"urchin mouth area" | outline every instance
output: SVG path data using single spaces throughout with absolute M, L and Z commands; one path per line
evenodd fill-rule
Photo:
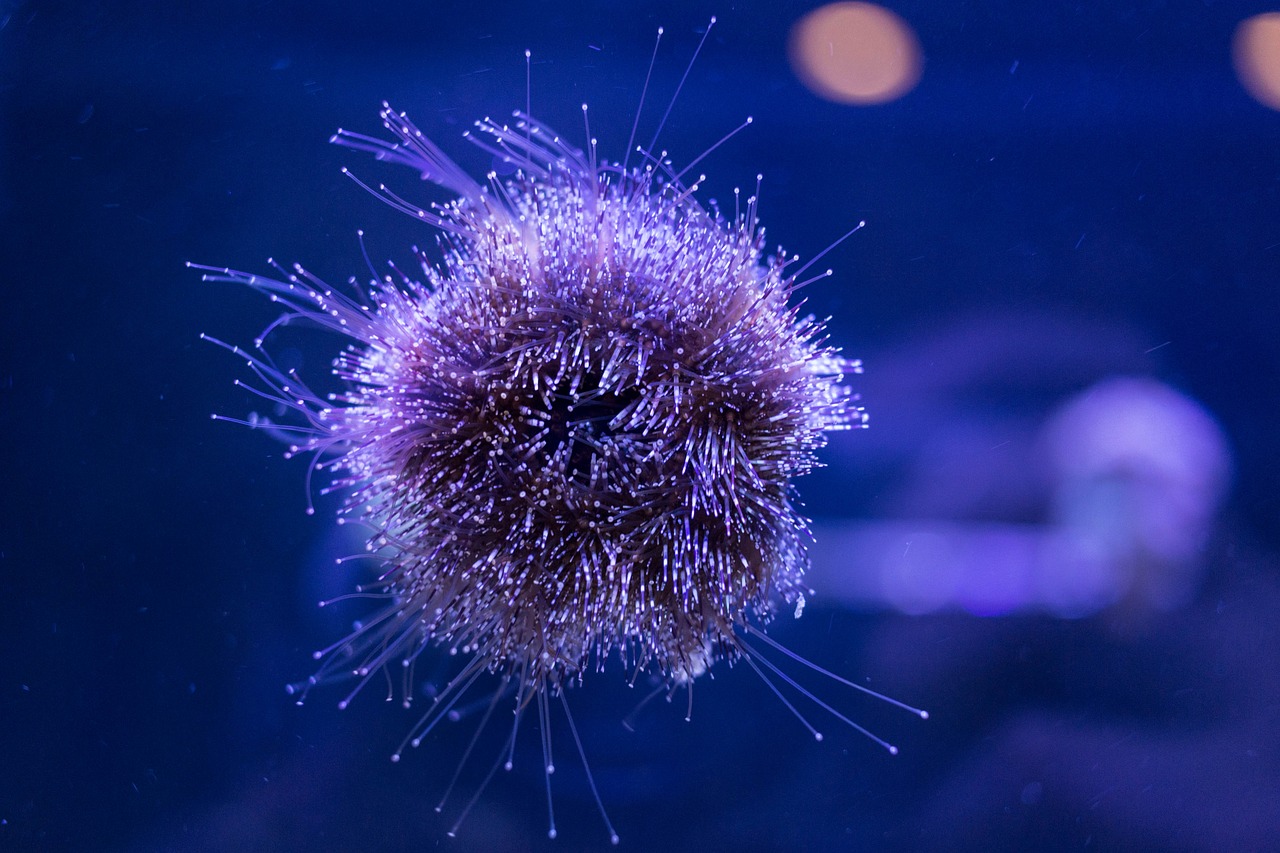
M 641 397 L 641 391 L 633 385 L 614 392 L 601 388 L 602 374 L 586 373 L 572 383 L 567 378 L 531 397 L 531 413 L 525 418 L 530 427 L 537 431 L 543 464 L 563 463 L 566 478 L 587 482 L 594 465 L 604 457 L 622 434 L 615 426 L 622 415 L 634 409 Z

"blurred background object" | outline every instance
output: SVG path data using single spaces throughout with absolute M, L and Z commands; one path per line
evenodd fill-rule
M 1242 85 L 1259 103 L 1280 111 L 1280 12 L 1265 12 L 1243 20 L 1236 29 L 1233 41 L 1233 59 L 1238 77 Z
M 1225 435 L 1205 408 L 1164 384 L 1141 376 L 1106 376 L 1100 365 L 1072 364 L 1074 337 L 1036 336 L 1034 353 L 1023 350 L 1029 339 L 997 330 L 1026 327 L 1034 318 L 981 318 L 943 334 L 937 345 L 957 344 L 940 372 L 908 352 L 882 358 L 883 372 L 867 384 L 895 388 L 895 412 L 928 412 L 933 421 L 912 424 L 921 433 L 909 447 L 900 443 L 893 449 L 914 455 L 896 462 L 908 474 L 891 488 L 897 508 L 881 519 L 821 525 L 815 532 L 813 586 L 849 606 L 918 614 L 955 609 L 981 616 L 1041 611 L 1069 618 L 1091 615 L 1111 606 L 1166 612 L 1189 603 L 1197 592 L 1205 557 L 1229 483 L 1231 462 Z M 975 388 L 993 379 L 990 363 L 1034 364 L 1038 359 L 1075 372 L 1082 379 L 1099 372 L 1098 380 L 1075 395 L 1048 406 L 1040 421 L 1004 417 L 1002 409 L 974 405 Z M 1087 339 L 1105 338 L 1109 331 L 1075 329 Z M 839 460 L 855 478 L 859 461 L 851 456 Z M 905 367 L 910 375 L 894 375 L 894 367 Z M 907 399 L 910 394 L 928 394 L 927 400 Z M 967 358 L 974 366 L 968 373 L 961 366 Z
M 918 81 L 922 70 L 922 58 L 918 42 L 911 28 L 889 9 L 867 2 L 838 2 L 822 6 L 806 14 L 793 26 L 790 39 L 790 54 L 793 67 L 800 80 L 817 95 L 839 103 L 874 104 L 895 100 L 910 91 Z

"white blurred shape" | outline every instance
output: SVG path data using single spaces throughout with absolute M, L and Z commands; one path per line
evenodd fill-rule
M 1055 521 L 1074 536 L 1098 548 L 1131 574 L 1129 591 L 1159 609 L 1178 607 L 1195 591 L 1200 554 L 1230 480 L 1231 463 L 1225 437 L 1213 418 L 1198 404 L 1165 385 L 1145 378 L 1110 378 L 1066 404 L 1051 419 L 1044 433 L 1057 486 L 1054 497 Z

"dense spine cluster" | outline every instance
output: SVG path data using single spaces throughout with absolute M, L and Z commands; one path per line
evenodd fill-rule
M 530 117 L 518 113 L 513 129 L 482 121 L 476 143 L 513 165 L 513 178 L 474 182 L 404 117 L 386 107 L 382 118 L 394 142 L 341 131 L 334 140 L 408 166 L 456 195 L 451 202 L 421 210 L 381 187 L 375 193 L 442 232 L 443 262 L 421 255 L 421 280 L 398 273 L 346 297 L 298 268 L 278 279 L 213 269 L 206 278 L 246 283 L 288 307 L 287 320 L 306 319 L 351 339 L 334 365 L 347 390 L 323 401 L 260 351 L 247 356 L 266 393 L 302 416 L 292 429 L 294 452 L 311 452 L 348 497 L 341 513 L 372 528 L 370 547 L 386 562 L 379 586 L 390 602 L 327 662 L 322 672 L 351 671 L 365 677 L 388 663 L 411 661 L 431 643 L 470 653 L 474 666 L 517 678 L 523 696 L 553 688 L 616 656 L 633 668 L 652 664 L 672 685 L 691 681 L 716 659 L 743 654 L 739 633 L 751 620 L 767 621 L 775 602 L 802 598 L 806 527 L 795 507 L 790 479 L 810 471 L 827 432 L 862 423 L 841 379 L 856 368 L 821 341 L 821 326 L 788 303 L 796 283 L 785 257 L 764 258 L 752 197 L 729 220 L 703 207 L 664 163 L 628 168 L 574 149 Z

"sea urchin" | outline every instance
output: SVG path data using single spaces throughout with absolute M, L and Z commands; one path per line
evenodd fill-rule
M 332 650 L 312 683 L 353 672 L 362 686 L 377 671 L 395 662 L 407 667 L 434 643 L 466 654 L 469 662 L 405 741 L 416 743 L 484 670 L 515 684 L 517 716 L 534 700 L 545 721 L 547 698 L 613 657 L 632 669 L 654 667 L 671 688 L 688 684 L 719 658 L 753 660 L 742 636 L 768 620 L 779 602 L 803 606 L 807 529 L 795 505 L 791 479 L 810 470 L 827 434 L 864 421 L 841 378 L 859 368 L 822 341 L 822 325 L 790 304 L 799 272 L 782 253 L 765 259 L 754 197 L 735 203 L 732 219 L 702 206 L 660 154 L 633 168 L 575 149 L 523 111 L 510 127 L 484 120 L 472 141 L 510 165 L 512 177 L 474 181 L 405 117 L 384 104 L 382 119 L 392 142 L 340 130 L 334 141 L 413 168 L 454 198 L 423 210 L 380 186 L 374 193 L 441 232 L 442 261 L 418 251 L 419 279 L 398 271 L 344 296 L 299 267 L 273 278 L 203 266 L 207 279 L 245 283 L 288 309 L 278 323 L 306 320 L 350 341 L 334 365 L 345 391 L 322 399 L 258 348 L 245 355 L 264 395 L 298 415 L 293 424 L 255 422 L 288 436 L 294 453 L 308 453 L 347 497 L 340 515 L 371 527 L 370 546 L 385 566 L 372 594 L 386 598 L 386 608 Z

